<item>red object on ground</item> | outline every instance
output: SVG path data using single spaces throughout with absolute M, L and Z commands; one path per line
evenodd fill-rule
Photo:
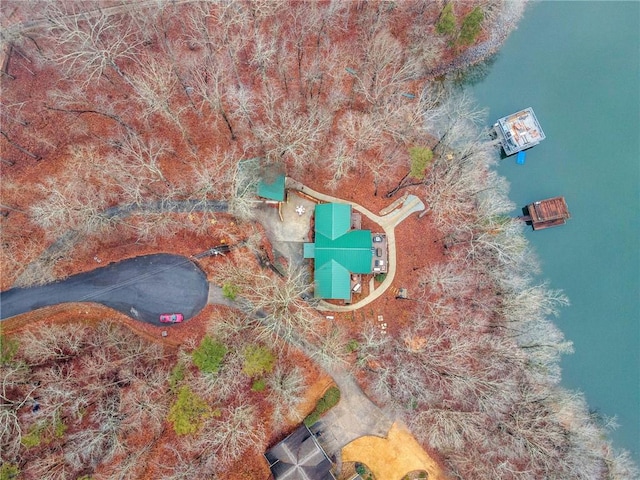
M 161 314 L 160 317 L 160 322 L 165 323 L 179 323 L 183 321 L 184 319 L 183 314 L 179 313 L 175 313 L 171 314 Z

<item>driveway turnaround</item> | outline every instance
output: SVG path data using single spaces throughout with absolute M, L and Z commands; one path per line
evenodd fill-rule
M 185 321 L 199 313 L 207 302 L 209 288 L 206 276 L 194 262 L 184 256 L 165 254 L 154 254 L 125 260 L 88 272 L 75 275 L 61 281 L 37 287 L 11 289 L 0 293 L 0 319 L 4 319 L 40 308 L 66 302 L 93 302 L 105 305 L 138 320 L 157 325 L 169 325 L 159 323 L 159 316 L 163 313 L 183 313 Z

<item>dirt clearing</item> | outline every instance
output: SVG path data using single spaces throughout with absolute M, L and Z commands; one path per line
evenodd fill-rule
M 342 462 L 358 462 L 366 464 L 378 480 L 399 480 L 408 473 L 417 470 L 425 470 L 428 474 L 428 478 L 432 480 L 444 480 L 448 478 L 434 460 L 426 453 L 407 429 L 396 422 L 392 426 L 386 438 L 367 436 L 359 438 L 344 447 L 342 451 Z

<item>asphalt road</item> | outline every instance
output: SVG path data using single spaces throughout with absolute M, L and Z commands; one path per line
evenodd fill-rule
M 205 274 L 189 259 L 180 255 L 154 254 L 125 260 L 88 272 L 72 276 L 62 281 L 37 287 L 11 289 L 0 293 L 0 319 L 4 319 L 47 306 L 68 302 L 95 302 L 117 310 L 135 319 L 160 326 L 159 317 L 161 313 L 183 313 L 185 321 L 198 314 L 207 303 L 209 285 Z

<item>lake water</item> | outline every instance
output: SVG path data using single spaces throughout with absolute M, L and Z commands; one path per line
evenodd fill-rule
M 504 159 L 497 170 L 511 182 L 511 198 L 520 208 L 533 201 L 560 195 L 565 196 L 572 216 L 566 226 L 526 233 L 540 259 L 543 271 L 541 278 L 549 281 L 552 288 L 563 289 L 573 304 L 563 310 L 556 322 L 574 346 L 576 352 L 563 358 L 563 385 L 584 392 L 590 407 L 608 416 L 617 416 L 620 427 L 610 435 L 615 447 L 628 449 L 640 464 L 640 73 L 640 2 L 543 2 L 529 5 L 519 26 L 503 47 L 483 80 L 469 87 L 481 106 L 490 108 L 488 123 L 525 107 L 533 106 L 547 138 L 528 152 L 525 165 L 516 165 L 515 156 Z

